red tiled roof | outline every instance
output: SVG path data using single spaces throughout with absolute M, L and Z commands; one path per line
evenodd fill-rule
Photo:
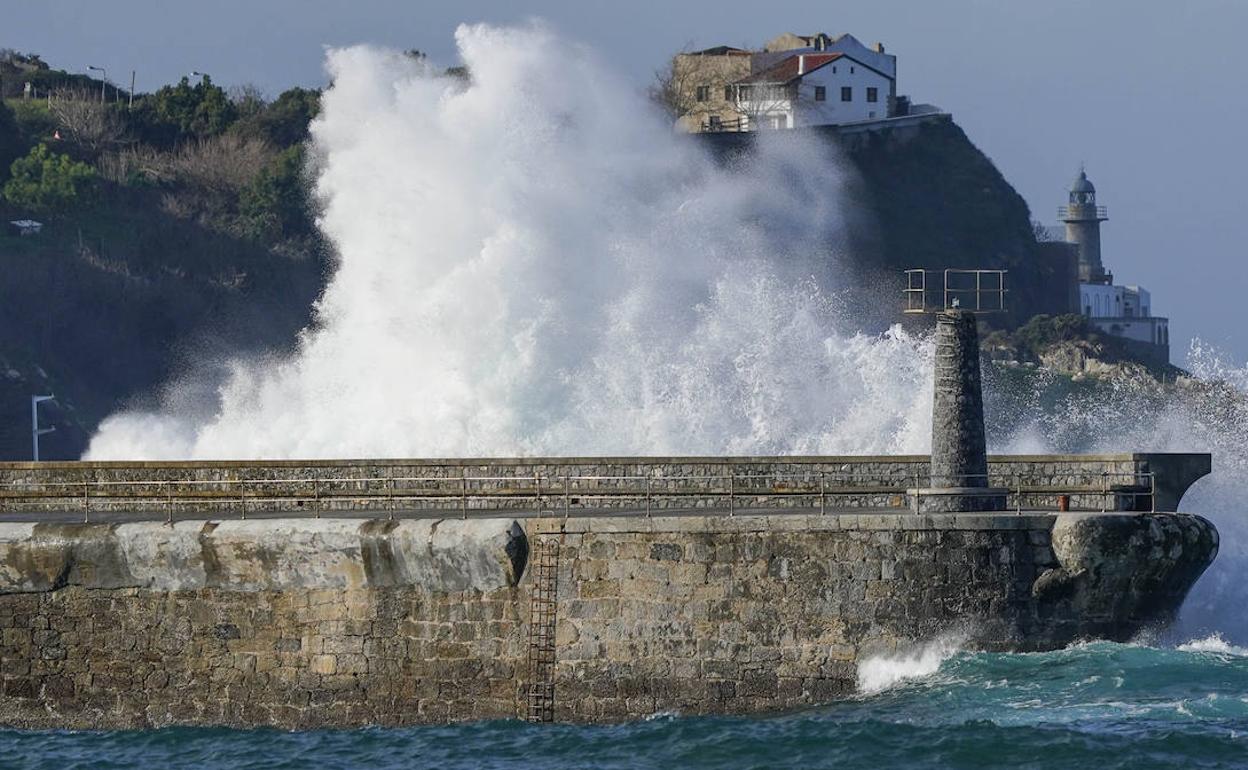
M 743 79 L 737 82 L 744 84 L 765 83 L 784 84 L 836 60 L 844 55 L 840 53 L 807 54 L 789 56 L 767 69 Z M 799 73 L 802 58 L 804 58 L 804 70 Z

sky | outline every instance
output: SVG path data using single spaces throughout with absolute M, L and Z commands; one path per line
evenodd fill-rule
M 568 38 L 591 46 L 642 89 L 674 51 L 723 44 L 757 46 L 783 31 L 851 33 L 867 44 L 881 40 L 898 58 L 898 92 L 946 109 L 1027 200 L 1034 217 L 1050 225 L 1082 163 L 1111 217 L 1102 230 L 1104 262 L 1120 284 L 1140 284 L 1152 292 L 1154 314 L 1171 317 L 1172 359 L 1181 365 L 1193 336 L 1226 351 L 1235 366 L 1248 363 L 1248 326 L 1242 314 L 1248 299 L 1248 208 L 1244 204 L 1248 170 L 1242 78 L 1248 71 L 1248 48 L 1240 40 L 1248 24 L 1248 1 L 1034 0 L 860 0 L 855 3 L 656 0 L 350 0 L 215 0 L 211 3 L 166 0 L 5 0 L 0 46 L 39 53 L 54 66 L 84 73 L 88 65 L 106 68 L 111 80 L 127 83 L 133 69 L 139 90 L 150 90 L 198 70 L 224 85 L 255 84 L 271 97 L 292 85 L 322 86 L 324 47 L 368 43 L 423 50 L 439 63 L 455 64 L 454 29 L 460 22 L 520 22 L 534 17 L 546 20 Z

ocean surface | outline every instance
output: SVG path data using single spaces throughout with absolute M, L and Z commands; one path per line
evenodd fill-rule
M 695 718 L 665 713 L 643 722 L 609 726 L 533 725 L 512 721 L 415 728 L 301 732 L 181 728 L 146 731 L 70 732 L 0 731 L 0 768 L 57 768 L 62 770 L 124 768 L 280 769 L 285 768 L 538 768 L 886 768 L 1203 768 L 1248 767 L 1248 651 L 1212 637 L 1170 648 L 1094 643 L 1042 654 L 958 653 L 955 643 L 937 643 L 913 656 L 871 661 L 859 672 L 864 692 L 850 701 L 797 713 L 757 718 Z

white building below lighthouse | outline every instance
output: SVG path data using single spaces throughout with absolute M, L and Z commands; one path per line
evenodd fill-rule
M 1168 318 L 1152 315 L 1151 295 L 1145 288 L 1135 285 L 1115 285 L 1112 273 L 1104 268 L 1101 258 L 1100 223 L 1108 220 L 1106 207 L 1098 205 L 1094 186 L 1082 169 L 1069 191 L 1069 205 L 1059 208 L 1059 217 L 1066 225 L 1066 240 L 1076 248 L 1078 255 L 1080 284 L 1079 288 L 1081 313 L 1100 331 L 1124 339 L 1132 353 L 1153 365 L 1169 364 L 1169 341 Z

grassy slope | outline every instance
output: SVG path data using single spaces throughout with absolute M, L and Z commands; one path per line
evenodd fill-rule
M 0 234 L 0 355 L 23 375 L 9 378 L 7 388 L 21 392 L 41 384 L 37 366 L 47 373 L 64 405 L 62 433 L 54 456 L 74 457 L 82 450 L 87 433 L 99 420 L 119 407 L 154 395 L 160 385 L 187 369 L 188 362 L 242 352 L 291 347 L 297 330 L 309 322 L 310 306 L 321 286 L 323 261 L 313 255 L 282 256 L 264 247 L 168 214 L 162 208 L 160 191 L 106 187 L 101 203 L 80 215 L 49 220 L 41 236 L 19 238 Z M 0 459 L 26 459 L 29 455 L 29 404 L 12 413 L 13 394 L 4 391 L 0 411 Z M 0 203 L 0 218 L 6 221 L 21 213 Z

